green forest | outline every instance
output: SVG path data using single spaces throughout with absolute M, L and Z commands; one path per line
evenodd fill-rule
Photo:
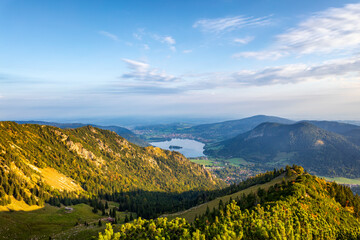
M 13 122 L 0 122 L 0 208 L 10 212 L 1 216 L 1 222 L 14 218 L 18 222 L 27 219 L 32 215 L 18 213 L 11 217 L 11 211 L 17 211 L 26 206 L 44 221 L 56 211 L 58 220 L 68 232 L 79 230 L 87 238 L 98 233 L 97 238 L 105 240 L 116 239 L 360 239 L 360 197 L 354 194 L 349 187 L 326 181 L 310 174 L 301 167 L 296 165 L 265 172 L 238 182 L 228 184 L 217 178 L 204 167 L 190 161 L 179 153 L 152 147 L 140 147 L 129 142 L 114 132 L 90 126 L 73 129 L 61 129 L 50 126 L 30 124 L 17 124 Z M 53 236 L 59 236 L 61 229 L 57 228 L 52 235 L 50 226 L 46 225 L 46 231 L 35 236 L 43 239 Z M 71 206 L 75 211 L 74 216 L 67 210 L 63 206 Z M 26 230 L 22 230 L 19 236 L 26 236 Z
M 256 193 L 245 195 L 227 202 L 220 202 L 216 208 L 206 210 L 204 214 L 197 216 L 194 222 L 189 222 L 181 218 L 170 220 L 166 218 L 160 218 L 147 220 L 140 218 L 131 223 L 127 223 L 120 226 L 108 224 L 104 233 L 99 233 L 98 240 L 123 239 L 360 239 L 360 198 L 352 193 L 350 188 L 334 183 L 330 183 L 304 172 L 302 167 L 294 166 L 286 169 L 285 176 L 294 175 L 296 179 L 289 181 L 283 180 L 280 184 L 276 184 L 266 190 L 259 187 Z
M 82 203 L 91 203 L 98 199 L 116 200 L 124 198 L 122 208 L 134 210 L 130 207 L 136 205 L 136 201 L 129 204 L 127 200 L 136 198 L 141 202 L 149 191 L 159 199 L 176 194 L 186 192 L 183 198 L 188 196 L 198 194 L 193 192 L 218 189 L 227 185 L 223 182 L 212 177 L 211 173 L 197 164 L 191 162 L 182 155 L 176 152 L 167 151 L 152 147 L 140 147 L 130 143 L 115 133 L 110 131 L 88 126 L 75 129 L 61 129 L 49 126 L 30 124 L 19 125 L 13 122 L 0 122 L 0 133 L 2 137 L 0 141 L 0 205 L 7 206 L 14 200 L 23 201 L 29 205 L 36 205 L 43 206 L 45 202 L 56 206 Z M 67 178 L 70 183 L 63 189 L 52 181 L 57 175 L 59 179 Z M 144 204 L 147 214 L 140 209 L 135 211 L 141 216 L 150 216 L 149 211 L 157 206 L 149 208 Z M 176 195 L 170 203 L 178 204 L 182 201 Z M 57 173 L 46 178 L 45 172 Z M 152 197 L 148 197 L 150 203 L 154 203 Z M 143 197 L 138 199 L 139 194 Z

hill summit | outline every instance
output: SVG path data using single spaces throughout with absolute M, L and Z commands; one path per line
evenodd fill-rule
M 99 233 L 99 240 L 111 239 L 115 240 L 120 239 L 223 239 L 345 239 L 360 239 L 360 198 L 353 195 L 350 188 L 326 181 L 306 173 L 301 166 L 287 167 L 282 181 L 269 186 L 269 182 L 259 183 L 257 189 L 242 194 L 235 198 L 225 202 L 219 200 L 217 205 L 212 208 L 207 207 L 206 211 L 198 215 L 193 223 L 181 218 L 170 220 L 163 218 L 148 220 L 138 219 L 131 223 L 115 227 L 115 232 L 109 224 L 104 234 Z M 276 171 L 265 174 L 270 177 Z M 254 179 L 261 180 L 261 176 Z

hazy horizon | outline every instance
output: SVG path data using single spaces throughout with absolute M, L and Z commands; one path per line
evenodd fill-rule
M 49 122 L 69 124 L 71 123 L 88 124 L 93 124 L 103 126 L 108 126 L 113 125 L 132 129 L 138 126 L 145 126 L 149 125 L 166 124 L 185 123 L 187 124 L 196 125 L 212 123 L 243 119 L 260 115 L 264 114 L 259 114 L 257 115 L 246 116 L 240 117 L 228 117 L 224 116 L 218 117 L 219 116 L 209 117 L 177 116 L 132 116 L 114 117 L 74 118 L 63 119 L 55 118 L 50 118 L 30 119 L 26 118 L 18 119 L 0 119 L 0 121 L 22 121 Z M 354 119 L 335 119 L 313 118 L 290 118 L 282 116 L 268 115 L 263 115 L 266 116 L 278 117 L 296 121 L 311 120 L 318 121 L 335 121 L 352 124 L 360 125 L 360 120 Z

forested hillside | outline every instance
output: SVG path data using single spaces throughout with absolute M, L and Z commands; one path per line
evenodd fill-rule
M 323 180 L 303 172 L 301 167 L 295 166 L 291 168 L 287 168 L 286 175 L 296 177 L 289 181 L 284 180 L 280 183 L 265 189 L 260 186 L 257 191 L 226 202 L 220 202 L 216 208 L 207 210 L 204 214 L 198 216 L 193 223 L 190 223 L 180 217 L 170 221 L 165 218 L 161 218 L 149 220 L 138 219 L 131 223 L 113 227 L 109 224 L 104 234 L 99 233 L 99 240 L 122 239 L 360 239 L 360 198 L 352 193 L 350 188 Z
M 324 130 L 306 122 L 300 122 L 295 124 L 264 123 L 250 131 L 228 140 L 206 146 L 205 154 L 217 157 L 232 158 L 236 157 L 245 159 L 247 161 L 257 163 L 267 168 L 280 167 L 290 164 L 296 164 L 301 165 L 308 170 L 314 173 L 324 176 L 338 176 L 354 178 L 360 176 L 360 147 L 351 142 L 345 137 L 336 133 Z
M 129 129 L 117 126 L 103 126 L 91 124 L 73 123 L 59 123 L 55 122 L 35 121 L 16 121 L 17 123 L 22 124 L 32 124 L 45 125 L 52 126 L 64 129 L 73 129 L 87 126 L 89 125 L 101 129 L 113 131 L 130 142 L 143 147 L 145 147 L 151 145 L 131 131 Z
M 75 129 L 60 129 L 55 127 L 30 124 L 19 125 L 13 122 L 0 122 L 0 183 L 1 205 L 8 205 L 12 202 L 20 203 L 24 201 L 29 205 L 43 205 L 45 201 L 55 205 L 62 203 L 68 204 L 94 197 L 101 198 L 110 198 L 116 193 L 135 193 L 139 191 L 168 192 L 166 193 L 216 189 L 225 184 L 214 178 L 209 172 L 200 166 L 191 162 L 182 155 L 176 152 L 167 151 L 152 147 L 143 148 L 130 143 L 115 133 L 110 131 L 88 126 Z
M 347 123 L 343 123 L 334 121 L 306 121 L 318 127 L 328 131 L 334 132 L 340 134 L 345 137 L 351 142 L 359 146 L 360 146 L 360 126 L 358 125 L 351 124 Z

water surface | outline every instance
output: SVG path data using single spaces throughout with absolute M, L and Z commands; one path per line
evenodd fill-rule
M 205 156 L 203 153 L 205 144 L 201 143 L 201 142 L 189 139 L 182 139 L 174 138 L 169 141 L 155 142 L 151 142 L 150 144 L 157 147 L 164 149 L 173 151 L 177 151 L 181 153 L 186 157 L 196 157 Z M 168 148 L 172 145 L 174 146 L 178 146 L 183 147 L 180 149 L 172 149 Z

